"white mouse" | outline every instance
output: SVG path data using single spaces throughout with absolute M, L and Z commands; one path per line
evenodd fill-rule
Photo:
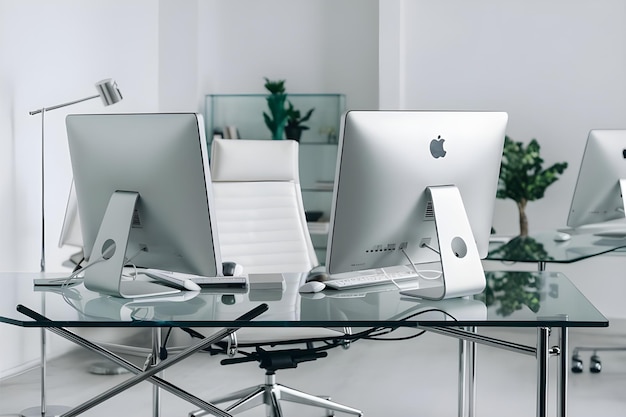
M 567 233 L 563 232 L 556 232 L 553 238 L 554 241 L 559 242 L 563 242 L 568 241 L 571 237 L 571 235 Z
M 304 293 L 316 293 L 321 291 L 327 286 L 321 282 L 315 281 L 311 281 L 304 284 L 300 287 L 299 292 Z

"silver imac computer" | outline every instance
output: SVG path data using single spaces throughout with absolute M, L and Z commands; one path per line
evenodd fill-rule
M 626 237 L 626 224 L 610 221 L 625 218 L 626 178 L 626 130 L 591 130 L 588 135 L 586 146 L 583 155 L 567 221 L 567 226 L 575 229 L 580 228 L 584 230 L 584 226 L 598 225 L 598 228 L 592 226 L 594 230 L 604 230 L 608 233 L 613 232 L 622 237 Z
M 425 281 L 421 287 L 403 291 L 406 295 L 435 300 L 477 294 L 485 288 L 485 278 L 481 260 L 487 254 L 504 140 L 508 117 L 505 112 L 437 111 L 349 111 L 342 119 L 326 264 L 330 279 L 359 271 L 397 267 L 412 269 L 420 277 L 420 264 L 434 263 L 438 279 Z
M 145 280 L 121 278 L 125 264 L 207 276 L 221 276 L 221 262 L 215 222 L 211 215 L 212 201 L 211 184 L 207 148 L 201 116 L 194 113 L 146 113 L 142 114 L 95 114 L 67 115 L 66 122 L 70 153 L 82 230 L 85 259 L 89 259 L 84 271 L 84 284 L 90 290 L 117 297 L 130 298 L 168 294 L 177 290 Z

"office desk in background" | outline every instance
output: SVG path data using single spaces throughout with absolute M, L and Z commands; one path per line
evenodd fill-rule
M 621 220 L 617 222 L 612 222 L 610 226 L 603 224 L 589 226 L 587 231 L 582 232 L 570 230 L 570 239 L 563 241 L 554 241 L 555 231 L 551 231 L 531 234 L 525 238 L 516 237 L 506 242 L 491 242 L 487 260 L 509 262 L 537 263 L 539 271 L 545 270 L 547 263 L 568 264 L 605 254 L 614 252 L 623 254 L 626 250 L 626 229 Z M 604 351 L 624 351 L 626 347 L 599 346 L 574 347 L 572 354 L 571 368 L 574 373 L 581 373 L 585 367 L 579 353 L 583 351 L 591 352 L 589 370 L 593 373 L 599 373 L 602 369 L 602 362 L 597 352 Z M 612 236 L 606 232 L 616 232 Z M 619 273 L 616 278 L 621 279 Z
M 15 306 L 0 304 L 0 322 L 22 327 L 45 328 L 97 353 L 103 354 L 98 346 L 77 336 L 66 329 L 78 327 L 143 327 L 155 329 L 163 327 L 182 327 L 226 329 L 245 327 L 406 327 L 419 328 L 459 339 L 459 373 L 458 388 L 459 416 L 473 416 L 476 372 L 475 344 L 482 344 L 536 357 L 537 371 L 537 417 L 547 416 L 548 394 L 548 361 L 551 356 L 557 356 L 557 412 L 560 417 L 567 416 L 568 348 L 568 329 L 574 327 L 607 327 L 609 322 L 562 273 L 538 272 L 488 272 L 486 291 L 473 297 L 430 302 L 402 296 L 394 286 L 347 291 L 328 290 L 314 294 L 299 294 L 298 289 L 304 274 L 285 274 L 286 288 L 283 293 L 256 291 L 234 294 L 202 292 L 189 299 L 172 297 L 160 301 L 132 300 L 103 296 L 85 289 L 82 284 L 67 288 L 33 289 L 32 280 L 40 274 L 0 274 L 0 282 L 11 281 L 11 285 L 16 286 L 17 302 L 36 312 L 46 311 L 46 317 L 33 318 L 16 311 Z M 510 341 L 483 336 L 476 330 L 481 327 L 536 328 L 536 346 L 529 346 Z M 197 405 L 202 401 L 162 380 L 136 370 L 134 379 L 147 379 Z M 252 321 L 238 321 L 236 317 L 260 304 L 266 304 L 270 309 Z M 76 415 L 120 392 L 107 393 L 77 407 L 67 415 Z M 549 346 L 550 330 L 558 330 L 557 346 Z M 215 409 L 214 415 L 229 415 Z
M 557 230 L 528 234 L 530 235 L 523 238 L 518 236 L 506 241 L 491 241 L 486 260 L 509 262 L 537 263 L 539 271 L 545 270 L 547 263 L 571 263 L 626 248 L 626 238 L 615 238 L 598 236 L 593 233 L 572 233 L 569 240 L 561 241 L 555 241 L 554 237 Z

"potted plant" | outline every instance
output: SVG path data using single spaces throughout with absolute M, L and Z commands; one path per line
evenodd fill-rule
M 285 105 L 287 97 L 284 86 L 285 80 L 272 81 L 265 77 L 265 88 L 271 93 L 266 99 L 270 113 L 263 112 L 264 120 L 266 125 L 272 133 L 272 139 L 276 140 L 280 140 L 284 139 L 284 131 L 288 115 Z
M 315 108 L 311 108 L 303 117 L 300 111 L 294 108 L 293 104 L 288 99 L 288 104 L 287 113 L 288 117 L 287 119 L 287 123 L 285 127 L 285 131 L 287 139 L 292 139 L 298 141 L 301 139 L 302 132 L 309 129 L 309 127 L 302 124 L 309 120 Z
M 556 163 L 546 169 L 542 169 L 543 161 L 540 155 L 540 146 L 536 139 L 532 139 L 527 146 L 520 142 L 513 141 L 506 135 L 501 165 L 497 193 L 497 198 L 504 199 L 510 198 L 516 202 L 519 213 L 520 238 L 528 236 L 528 219 L 525 211 L 528 202 L 537 200 L 543 197 L 548 186 L 555 182 L 568 166 L 567 162 Z

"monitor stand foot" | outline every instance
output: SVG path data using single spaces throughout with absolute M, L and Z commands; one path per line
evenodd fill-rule
M 70 410 L 72 408 L 65 406 L 51 405 L 45 407 L 45 415 L 42 411 L 41 406 L 27 408 L 20 413 L 20 417 L 56 417 L 60 416 Z

